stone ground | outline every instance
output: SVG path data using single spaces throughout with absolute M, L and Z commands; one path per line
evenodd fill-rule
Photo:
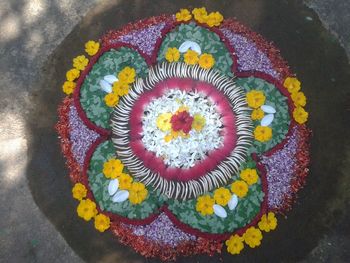
M 91 225 L 79 220 L 75 214 L 75 203 L 70 196 L 70 186 L 53 127 L 56 121 L 56 108 L 63 95 L 60 91 L 65 71 L 70 67 L 71 59 L 82 51 L 84 43 L 90 39 L 96 39 L 107 30 L 135 20 L 165 12 L 172 13 L 180 8 L 193 4 L 222 12 L 225 17 L 235 17 L 276 44 L 294 71 L 302 81 L 304 90 L 309 99 L 310 125 L 314 132 L 312 143 L 312 164 L 307 186 L 300 192 L 300 197 L 286 220 L 280 218 L 279 228 L 265 237 L 261 248 L 252 250 L 246 249 L 241 256 L 234 258 L 239 262 L 347 262 L 350 255 L 349 194 L 350 180 L 347 174 L 350 170 L 350 146 L 348 138 L 350 101 L 350 2 L 346 0 L 273 1 L 269 0 L 223 1 L 198 1 L 124 0 L 107 1 L 97 0 L 74 1 L 70 0 L 0 0 L 0 85 L 1 89 L 0 110 L 0 201 L 0 262 L 146 262 L 143 258 L 117 243 L 109 234 L 99 235 Z M 179 262 L 230 262 L 230 257 L 225 254 L 216 258 L 197 257 Z

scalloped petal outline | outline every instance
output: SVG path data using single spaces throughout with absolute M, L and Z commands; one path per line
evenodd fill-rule
M 294 76 L 290 72 L 288 67 L 286 63 L 280 56 L 277 49 L 270 43 L 267 42 L 263 37 L 247 28 L 235 19 L 225 19 L 222 24 L 219 28 L 225 27 L 237 33 L 241 33 L 242 34 L 250 39 L 257 39 L 257 45 L 260 50 L 265 49 L 269 49 L 273 51 L 273 52 L 268 53 L 268 57 L 272 62 L 275 69 L 278 65 L 282 68 L 280 73 L 282 81 L 286 76 Z M 255 72 L 249 72 L 250 76 L 254 76 L 261 75 L 261 78 L 271 83 L 275 83 L 276 87 L 278 87 L 283 94 L 288 97 L 289 105 L 289 111 L 291 112 L 294 107 L 293 103 L 290 103 L 290 98 L 289 94 L 286 94 L 286 90 L 282 87 L 280 80 L 277 80 L 266 74 L 261 72 L 253 71 Z M 305 126 L 303 125 L 298 125 L 291 117 L 291 121 L 289 131 L 286 137 L 283 141 L 267 152 L 263 154 L 267 156 L 272 154 L 282 148 L 288 140 L 288 137 L 291 131 L 291 126 Z M 79 115 L 87 126 L 92 129 L 96 131 L 103 136 L 106 137 L 109 135 L 109 131 L 102 129 L 100 130 L 83 115 L 85 114 L 81 112 Z M 135 23 L 129 23 L 130 28 L 134 26 L 137 29 L 141 29 L 141 25 L 145 28 L 152 20 L 155 24 L 154 20 L 160 17 L 165 20 L 160 21 L 170 21 L 168 16 L 162 16 L 164 17 L 159 16 L 155 18 L 149 18 L 136 23 L 138 25 L 136 27 Z M 235 61 L 238 61 L 235 55 L 234 49 L 223 37 L 222 39 L 224 43 L 228 46 Z M 239 72 L 235 67 L 231 70 L 241 77 L 245 77 L 248 72 Z M 61 142 L 62 149 L 69 147 L 69 142 Z M 167 26 L 162 30 L 165 32 L 172 26 Z M 156 42 L 161 43 L 162 41 L 162 37 Z M 154 49 L 154 54 L 157 54 L 157 48 Z M 237 65 L 237 62 L 232 65 L 234 66 Z M 79 103 L 76 103 L 75 106 L 79 105 Z M 143 21 L 149 21 L 146 23 Z M 215 31 L 220 29 L 214 29 Z M 124 43 L 123 46 L 127 46 Z M 211 30 L 213 28 L 208 28 Z M 218 34 L 220 35 L 220 31 Z M 154 59 L 150 59 L 151 61 Z
M 77 110 L 79 116 L 87 127 L 103 136 L 109 136 L 112 132 L 109 130 L 98 126 L 89 119 L 86 114 L 80 102 L 80 93 L 81 87 L 84 82 L 85 78 L 90 72 L 93 66 L 98 60 L 100 56 L 111 49 L 117 49 L 121 47 L 125 47 L 136 50 L 145 61 L 148 66 L 151 66 L 151 62 L 148 56 L 136 47 L 132 45 L 124 43 L 118 42 L 104 47 L 103 47 L 98 51 L 99 52 L 90 59 L 88 64 L 84 70 L 81 74 L 76 84 L 73 95 L 74 100 L 74 104 Z
M 255 154 L 253 154 L 252 157 L 256 162 L 256 167 L 258 170 L 260 175 L 262 186 L 262 191 L 264 192 L 264 196 L 259 213 L 256 215 L 252 221 L 242 228 L 238 229 L 233 232 L 219 234 L 203 232 L 199 230 L 195 229 L 184 223 L 179 220 L 168 208 L 166 204 L 165 204 L 155 213 L 144 219 L 130 219 L 110 212 L 102 211 L 97 204 L 97 208 L 98 212 L 104 214 L 110 218 L 112 222 L 117 221 L 129 224 L 136 225 L 150 224 L 156 219 L 161 212 L 163 212 L 167 215 L 174 225 L 183 231 L 187 233 L 195 235 L 199 237 L 218 240 L 224 240 L 234 233 L 241 235 L 251 226 L 256 225 L 264 213 L 265 214 L 267 211 L 267 203 L 268 191 L 265 166 L 260 163 L 259 157 Z M 108 139 L 107 137 L 100 137 L 92 144 L 86 155 L 82 172 L 81 183 L 84 184 L 87 189 L 87 197 L 96 203 L 94 196 L 90 188 L 87 174 L 89 167 L 90 161 L 97 147 Z

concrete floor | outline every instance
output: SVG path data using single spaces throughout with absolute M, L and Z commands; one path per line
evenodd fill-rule
M 311 172 L 306 185 L 287 220 L 281 218 L 277 231 L 265 236 L 261 248 L 252 250 L 246 249 L 241 256 L 234 258 L 238 262 L 347 262 L 350 255 L 350 226 L 347 222 L 350 215 L 349 202 L 350 179 L 347 175 L 350 170 L 349 118 L 350 102 L 350 73 L 349 58 L 346 54 L 350 55 L 350 2 L 337 0 L 279 1 L 264 0 L 228 1 L 198 1 L 194 3 L 184 0 L 170 1 L 152 0 L 105 1 L 91 0 L 80 1 L 62 0 L 0 0 L 0 85 L 1 89 L 0 110 L 1 123 L 0 128 L 0 210 L 0 262 L 145 262 L 143 258 L 117 243 L 109 233 L 101 235 L 94 231 L 93 226 L 78 219 L 75 212 L 75 204 L 70 195 L 70 184 L 53 127 L 56 121 L 56 108 L 63 95 L 60 90 L 66 70 L 70 67 L 71 59 L 82 51 L 84 43 L 90 39 L 96 39 L 109 29 L 121 26 L 127 22 L 158 14 L 160 10 L 171 14 L 181 7 L 193 4 L 222 12 L 225 17 L 235 17 L 276 44 L 292 69 L 302 81 L 304 90 L 309 99 L 310 125 L 313 131 Z M 232 257 L 224 254 L 217 258 L 196 257 L 178 262 L 232 262 Z

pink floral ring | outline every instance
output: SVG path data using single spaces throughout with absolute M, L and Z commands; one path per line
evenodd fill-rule
M 144 113 L 144 108 L 152 99 L 163 96 L 166 91 L 178 89 L 187 92 L 200 92 L 204 93 L 206 97 L 210 99 L 214 105 L 217 105 L 217 111 L 222 117 L 223 121 L 221 130 L 215 135 L 223 136 L 222 148 L 205 153 L 208 157 L 200 162 L 194 163 L 194 166 L 186 169 L 166 167 L 162 159 L 156 162 L 149 162 L 149 168 L 166 179 L 172 179 L 180 181 L 188 181 L 193 179 L 197 179 L 209 171 L 213 170 L 224 158 L 228 156 L 235 146 L 237 138 L 236 134 L 235 119 L 229 103 L 223 94 L 220 94 L 211 84 L 192 80 L 192 79 L 175 78 L 173 79 L 168 79 L 161 82 L 153 89 L 142 96 L 139 100 L 135 102 L 136 107 L 133 108 L 130 115 L 130 145 L 134 152 L 145 164 L 147 167 L 145 160 L 147 152 L 144 147 L 140 139 L 142 139 L 142 116 Z
M 161 65 L 151 70 L 148 78 L 136 83 L 125 98 L 125 103 L 118 104 L 113 113 L 112 120 L 113 141 L 119 157 L 133 175 L 142 182 L 153 185 L 163 193 L 171 197 L 186 199 L 192 197 L 197 196 L 225 184 L 239 168 L 240 161 L 245 158 L 245 153 L 249 146 L 252 134 L 250 118 L 248 114 L 243 91 L 236 87 L 233 81 L 214 72 L 209 71 L 179 63 L 180 64 Z M 188 134 L 189 138 L 177 138 L 173 145 L 165 140 L 168 132 L 162 132 L 156 126 L 155 118 L 165 112 L 177 111 L 182 105 L 192 105 L 192 116 L 204 111 L 205 104 L 208 104 L 208 114 L 214 114 L 212 107 L 216 108 L 217 114 L 211 125 L 218 128 L 213 129 L 207 124 L 207 131 L 204 130 Z M 149 107 L 150 103 L 157 103 L 157 98 L 167 96 L 163 94 L 171 94 L 172 97 L 161 100 L 159 106 Z M 155 150 L 159 156 L 146 150 L 155 149 L 154 144 L 158 144 L 162 149 Z M 156 114 L 153 119 L 147 118 L 153 110 Z M 181 103 L 178 101 L 177 92 L 182 99 Z M 182 168 L 189 163 L 195 166 Z M 152 129 L 148 137 L 146 129 Z M 197 153 L 198 160 L 191 159 Z M 206 116 L 207 122 L 211 121 L 210 116 Z M 171 155 L 178 157 L 171 161 Z M 186 97 L 192 92 L 192 98 Z M 206 151 L 198 152 L 204 147 Z M 167 167 L 163 160 L 168 161 Z M 126 129 L 130 123 L 130 130 Z M 168 107 L 162 106 L 165 102 Z M 197 81 L 196 76 L 201 76 Z M 171 151 L 176 151 L 173 155 Z

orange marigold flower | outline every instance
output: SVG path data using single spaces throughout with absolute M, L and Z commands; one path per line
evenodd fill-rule
M 299 91 L 301 87 L 301 83 L 300 82 L 297 78 L 291 77 L 287 77 L 284 82 L 284 84 L 283 84 L 286 89 L 287 87 L 287 89 L 291 94 Z
M 204 69 L 209 69 L 213 67 L 215 63 L 215 61 L 214 57 L 210 54 L 205 53 L 201 55 L 198 62 L 199 66 Z
M 241 250 L 244 248 L 244 244 L 243 241 L 244 241 L 243 237 L 238 236 L 240 235 L 234 234 L 236 235 L 232 235 L 225 243 L 227 247 L 227 251 L 232 254 L 240 254 Z
M 252 120 L 260 120 L 264 117 L 264 113 L 262 109 L 258 108 L 259 109 L 254 109 L 251 114 L 251 116 Z
M 111 159 L 104 163 L 103 168 L 103 174 L 104 174 L 106 178 L 114 179 L 122 175 L 122 174 L 124 167 L 123 163 L 118 159 Z
M 245 182 L 241 180 L 238 180 L 231 184 L 231 191 L 235 194 L 240 198 L 242 198 L 246 196 L 248 192 L 248 184 Z
M 109 228 L 110 226 L 110 218 L 102 214 L 98 214 L 95 218 L 94 225 L 97 230 L 101 232 L 103 232 Z
M 250 169 L 248 168 L 241 171 L 240 176 L 248 185 L 251 185 L 257 183 L 258 179 L 258 175 L 256 169 Z
M 260 230 L 254 227 L 249 227 L 245 233 L 244 233 L 243 237 L 246 244 L 252 248 L 259 246 L 261 243 L 262 238 L 262 234 Z
M 171 48 L 168 48 L 166 53 L 165 56 L 166 60 L 169 62 L 175 62 L 179 60 L 180 58 L 180 54 L 179 50 L 175 47 Z
M 119 101 L 119 96 L 115 93 L 111 93 L 107 94 L 104 98 L 104 100 L 107 106 L 109 107 L 113 107 L 117 105 Z
M 256 140 L 261 142 L 265 142 L 271 139 L 272 137 L 272 129 L 270 127 L 266 126 L 257 126 L 254 131 L 254 136 Z
M 191 65 L 195 65 L 198 61 L 199 59 L 198 54 L 197 52 L 192 50 L 188 50 L 184 55 L 184 60 L 186 64 Z
M 146 189 L 144 184 L 139 182 L 133 182 L 131 186 L 129 192 L 129 201 L 133 204 L 139 204 L 143 202 L 147 197 L 148 193 L 148 190 Z
M 189 21 L 192 17 L 192 16 L 189 10 L 187 9 L 180 9 L 180 11 L 176 13 L 176 19 L 178 22 L 183 21 Z
M 260 221 L 258 224 L 259 228 L 264 231 L 267 232 L 268 232 L 272 230 L 276 229 L 277 225 L 277 220 L 274 213 L 273 212 L 269 212 L 269 213 L 262 216 Z
M 196 211 L 203 215 L 203 216 L 208 215 L 210 215 L 214 213 L 213 206 L 215 203 L 214 199 L 212 198 L 208 195 L 206 195 L 198 197 L 196 205 Z

